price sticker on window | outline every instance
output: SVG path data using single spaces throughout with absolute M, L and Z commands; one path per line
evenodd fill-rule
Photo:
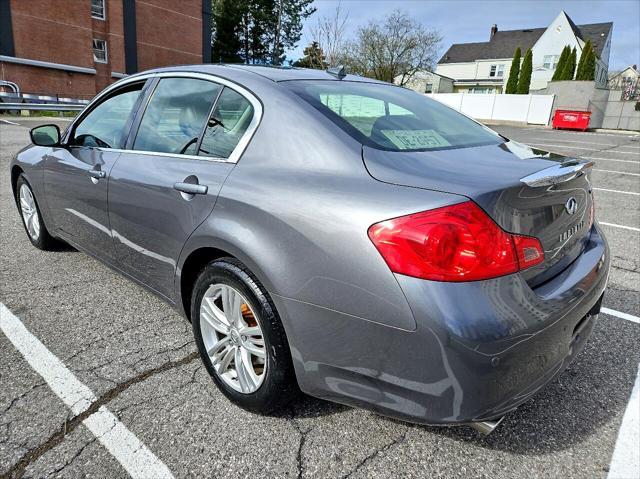
M 450 146 L 450 143 L 438 133 L 434 130 L 431 129 L 427 130 L 380 130 L 394 145 L 400 149 L 421 149 L 446 147 Z

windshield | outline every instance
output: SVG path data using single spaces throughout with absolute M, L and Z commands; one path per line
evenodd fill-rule
M 418 151 L 450 149 L 502 143 L 501 137 L 452 109 L 419 93 L 396 86 L 372 83 L 341 81 L 315 81 L 301 80 L 282 83 L 323 113 L 358 141 L 368 146 L 391 151 Z

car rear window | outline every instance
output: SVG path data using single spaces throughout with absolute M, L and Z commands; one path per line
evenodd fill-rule
M 502 143 L 501 137 L 456 111 L 440 103 L 414 91 L 391 85 L 373 83 L 342 81 L 317 81 L 301 80 L 282 82 L 289 88 L 324 114 L 358 141 L 368 146 L 391 151 L 420 151 L 449 149 Z

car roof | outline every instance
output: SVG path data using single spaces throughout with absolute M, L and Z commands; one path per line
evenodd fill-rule
M 140 73 L 156 73 L 174 71 L 181 71 L 217 74 L 223 73 L 232 80 L 234 73 L 246 72 L 255 74 L 275 82 L 298 80 L 327 80 L 340 81 L 340 79 L 324 70 L 320 70 L 292 67 L 285 67 L 254 65 L 233 64 L 196 64 L 192 65 L 183 65 L 170 67 L 159 68 Z M 345 81 L 355 81 L 375 83 L 385 83 L 378 80 L 363 77 L 355 75 L 347 75 L 342 79 Z

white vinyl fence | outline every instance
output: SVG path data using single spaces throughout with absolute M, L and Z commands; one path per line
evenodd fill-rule
M 477 120 L 488 120 L 522 122 L 523 123 L 545 125 L 549 123 L 555 95 L 530 95 L 458 93 L 439 93 L 426 95 L 445 104 Z

